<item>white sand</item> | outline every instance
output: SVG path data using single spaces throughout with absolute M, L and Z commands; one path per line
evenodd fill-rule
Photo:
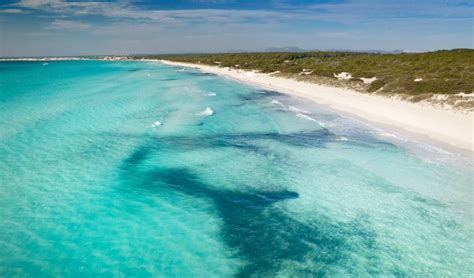
M 325 86 L 254 72 L 250 74 L 246 71 L 233 69 L 229 71 L 219 67 L 195 64 L 161 61 L 163 63 L 170 65 L 199 68 L 204 71 L 221 75 L 243 82 L 259 86 L 264 88 L 305 98 L 314 102 L 354 116 L 376 124 L 390 127 L 406 133 L 431 139 L 436 142 L 467 150 L 474 151 L 474 113 L 461 113 L 451 110 L 445 110 L 428 105 L 424 105 L 397 100 L 385 97 L 360 93 L 352 90 Z
M 342 72 L 338 74 L 333 73 L 335 74 L 332 74 L 339 80 L 350 80 L 352 78 L 352 74 L 348 72 Z
M 362 80 L 364 84 L 370 84 L 377 80 L 377 77 L 367 78 L 365 78 L 361 77 L 360 79 Z

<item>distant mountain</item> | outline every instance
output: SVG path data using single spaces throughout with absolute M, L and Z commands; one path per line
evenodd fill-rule
M 367 53 L 371 53 L 390 54 L 398 54 L 403 52 L 403 50 L 387 50 L 369 49 L 362 50 L 346 49 L 327 49 L 323 50 L 315 50 L 313 51 L 318 51 L 345 52 L 350 52 Z
M 298 47 L 294 46 L 289 46 L 287 47 L 271 47 L 264 50 L 264 52 L 302 52 L 315 51 L 348 52 L 353 52 L 374 53 L 390 54 L 409 53 L 420 53 L 425 51 L 417 51 L 395 50 L 385 50 L 371 49 L 365 50 L 343 49 L 302 49 Z
M 306 51 L 308 50 L 303 50 L 297 47 L 293 46 L 290 46 L 286 47 L 273 47 L 265 49 L 264 52 L 301 52 Z

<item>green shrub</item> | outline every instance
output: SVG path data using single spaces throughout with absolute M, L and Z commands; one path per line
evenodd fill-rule
M 455 49 L 421 53 L 383 54 L 352 52 L 336 52 L 318 51 L 298 53 L 233 53 L 211 54 L 161 55 L 134 56 L 133 58 L 153 58 L 184 62 L 196 63 L 200 61 L 203 64 L 216 65 L 214 61 L 221 61 L 223 66 L 233 67 L 239 63 L 241 69 L 255 69 L 264 72 L 270 72 L 279 71 L 284 74 L 298 74 L 304 69 L 313 71 L 312 76 L 316 78 L 320 76 L 333 78 L 333 73 L 350 72 L 354 77 L 351 81 L 360 82 L 359 77 L 377 77 L 377 80 L 368 86 L 367 92 L 374 92 L 384 87 L 380 93 L 389 94 L 400 94 L 407 98 L 414 96 L 418 99 L 427 96 L 432 93 L 455 94 L 462 92 L 471 93 L 474 87 L 474 49 Z M 423 82 L 414 82 L 414 78 L 423 77 Z
M 350 80 L 350 81 L 357 82 L 362 82 L 364 81 L 359 78 L 352 77 Z
M 378 79 L 371 83 L 368 89 L 368 92 L 374 92 L 378 90 L 384 86 L 385 84 L 386 83 L 382 80 Z

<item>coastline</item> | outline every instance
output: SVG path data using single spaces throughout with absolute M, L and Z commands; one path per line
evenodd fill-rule
M 206 65 L 167 61 L 168 60 L 155 60 L 167 65 L 196 68 L 203 71 L 221 75 L 234 80 L 256 86 L 303 98 L 318 104 L 326 106 L 332 109 L 379 126 L 389 128 L 409 137 L 419 138 L 424 141 L 428 140 L 437 144 L 466 153 L 466 150 L 472 158 L 474 151 L 474 117 L 473 113 L 457 113 L 451 110 L 446 110 L 427 105 L 422 105 L 380 96 L 365 94 L 348 89 L 332 87 L 299 81 L 267 74 Z

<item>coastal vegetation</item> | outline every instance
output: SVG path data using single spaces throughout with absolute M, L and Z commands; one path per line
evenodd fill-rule
M 474 87 L 474 49 L 456 49 L 419 53 L 382 54 L 378 53 L 346 52 L 328 52 L 324 51 L 306 52 L 240 53 L 203 54 L 159 55 L 137 56 L 132 58 L 164 59 L 172 61 L 204 64 L 243 70 L 252 70 L 327 85 L 351 88 L 362 92 L 393 96 L 416 102 L 424 101 L 461 108 L 472 108 L 474 104 L 472 95 Z

